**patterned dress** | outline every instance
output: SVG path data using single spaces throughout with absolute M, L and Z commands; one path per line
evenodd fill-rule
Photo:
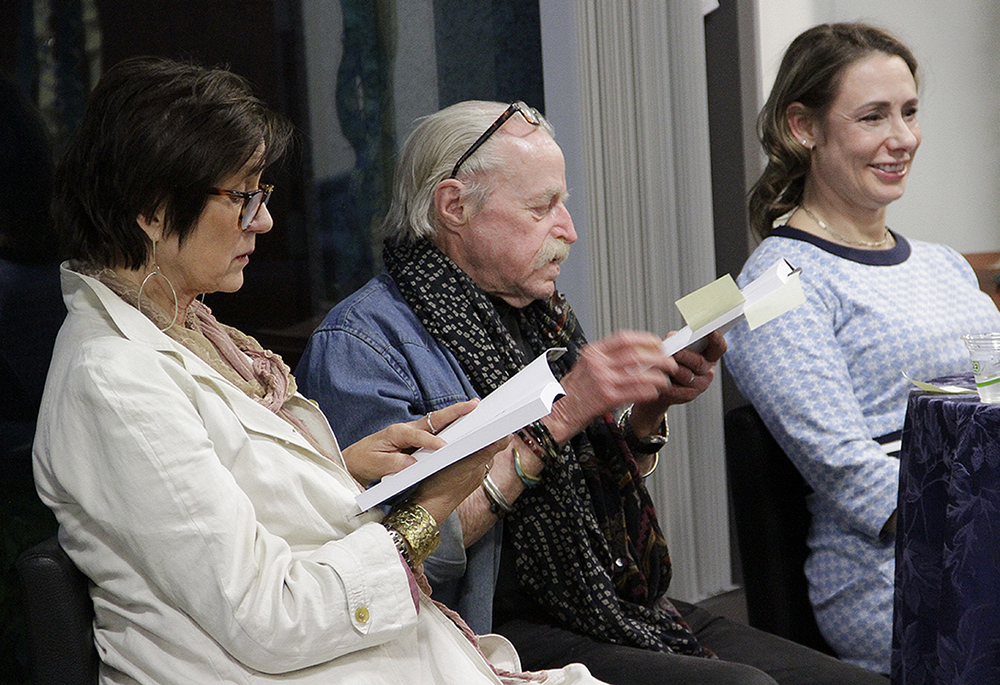
M 806 303 L 751 332 L 744 322 L 728 334 L 726 364 L 746 398 L 754 404 L 770 430 L 814 490 L 808 503 L 813 516 L 806 572 L 818 623 L 828 642 L 845 660 L 879 672 L 889 673 L 894 569 L 894 539 L 879 534 L 896 505 L 898 459 L 888 455 L 876 439 L 888 440 L 902 428 L 910 384 L 901 373 L 923 380 L 971 369 L 961 334 L 1000 330 L 1000 313 L 990 298 L 979 290 L 975 274 L 962 256 L 947 246 L 904 239 L 895 233 L 896 246 L 888 250 L 863 250 L 843 247 L 789 227 L 777 228 L 752 254 L 737 281 L 742 287 L 782 257 L 801 270 Z

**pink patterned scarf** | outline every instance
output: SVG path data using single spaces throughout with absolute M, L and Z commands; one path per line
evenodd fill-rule
M 303 434 L 314 448 L 330 459 L 332 455 L 318 443 L 306 425 L 285 404 L 296 392 L 297 386 L 289 368 L 277 354 L 265 349 L 253 338 L 232 327 L 221 324 L 212 314 L 210 308 L 196 299 L 188 306 L 184 321 L 171 324 L 172 318 L 146 296 L 140 302 L 138 289 L 109 268 L 96 268 L 77 263 L 70 266 L 75 270 L 97 279 L 125 301 L 138 309 L 167 335 L 184 346 L 244 392 L 249 397 L 287 421 Z

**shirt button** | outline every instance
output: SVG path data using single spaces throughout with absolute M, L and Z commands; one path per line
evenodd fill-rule
M 361 624 L 366 624 L 369 620 L 370 616 L 369 611 L 366 607 L 360 607 L 355 610 L 354 615 L 356 621 Z
M 625 562 L 623 558 L 618 558 L 614 560 L 614 565 L 618 568 L 624 568 L 625 566 Z

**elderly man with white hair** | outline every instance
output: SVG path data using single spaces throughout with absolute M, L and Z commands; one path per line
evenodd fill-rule
M 382 225 L 385 271 L 335 307 L 312 335 L 297 372 L 305 394 L 314 398 L 347 441 L 395 422 L 423 418 L 433 430 L 433 411 L 469 397 L 484 397 L 549 347 L 565 347 L 569 351 L 552 364 L 566 392 L 547 417 L 515 433 L 509 447 L 497 454 L 485 481 L 442 527 L 443 544 L 424 566 L 437 598 L 457 610 L 477 632 L 497 631 L 512 639 L 528 669 L 579 661 L 609 683 L 833 683 L 866 682 L 866 673 L 811 650 L 715 616 L 698 607 L 666 599 L 671 560 L 644 483 L 667 437 L 667 407 L 693 400 L 710 385 L 726 342 L 714 333 L 705 351 L 664 355 L 657 334 L 624 330 L 589 344 L 555 282 L 576 235 L 566 203 L 565 161 L 547 120 L 528 105 L 473 101 L 458 103 L 423 119 L 406 141 L 397 166 L 391 207 Z M 381 465 L 380 473 L 403 467 L 403 463 Z

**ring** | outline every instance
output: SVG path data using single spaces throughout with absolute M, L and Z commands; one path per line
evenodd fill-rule
M 425 416 L 426 421 L 427 421 L 430 432 L 436 434 L 437 430 L 435 429 L 431 420 L 431 413 L 433 412 L 428 412 Z

